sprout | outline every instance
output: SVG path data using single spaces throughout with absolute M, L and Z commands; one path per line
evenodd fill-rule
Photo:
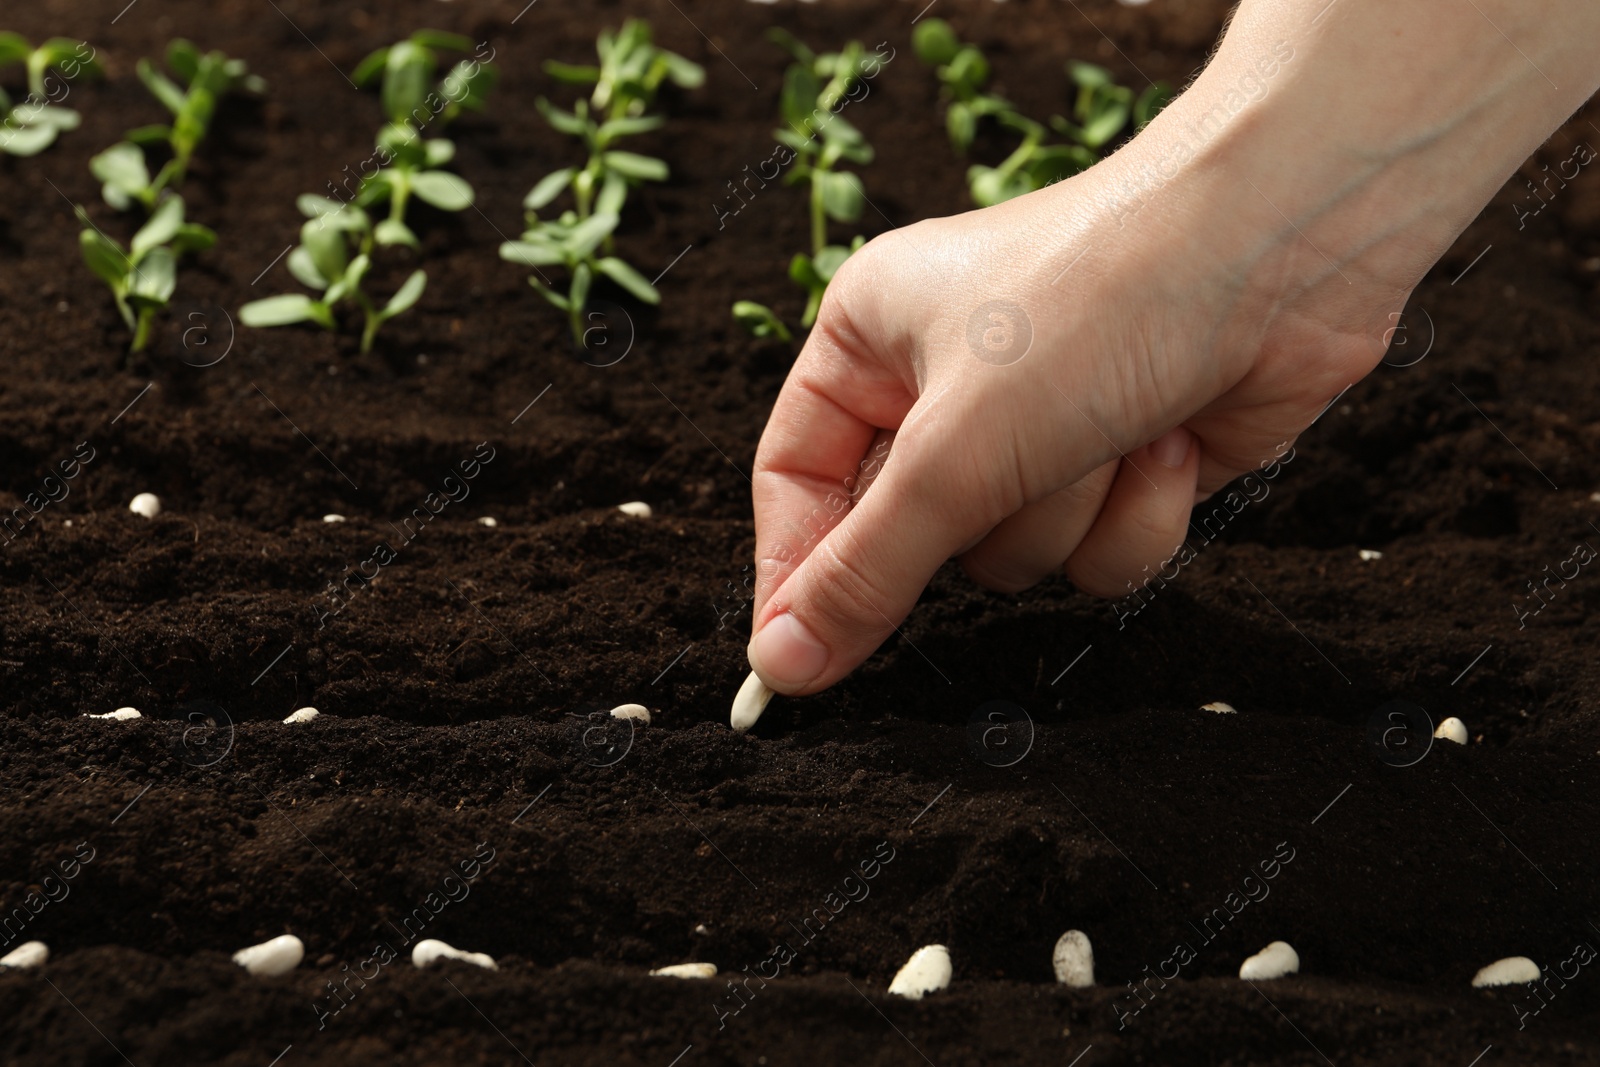
M 102 70 L 94 59 L 94 51 L 87 43 L 59 37 L 50 39 L 36 48 L 17 33 L 0 33 L 0 68 L 21 61 L 27 69 L 28 97 L 14 106 L 9 95 L 0 89 L 0 151 L 21 157 L 37 155 L 54 142 L 60 133 L 77 128 L 82 120 L 76 111 L 55 105 L 46 78 L 51 69 L 58 71 L 70 80 L 81 75 L 98 75 Z
M 369 85 L 382 74 L 382 104 L 391 124 L 412 124 L 420 128 L 435 120 L 446 126 L 464 110 L 482 111 L 487 96 L 499 77 L 495 67 L 470 58 L 458 61 L 437 85 L 432 84 L 439 65 L 438 51 L 466 52 L 474 46 L 469 38 L 436 30 L 419 30 L 407 39 L 369 54 L 351 76 L 356 85 Z
M 786 128 L 775 131 L 774 138 L 795 152 L 796 162 L 784 180 L 788 184 L 808 182 L 812 252 L 796 254 L 789 265 L 789 277 L 808 294 L 800 325 L 808 328 L 815 322 L 826 288 L 842 265 L 866 240 L 857 235 L 848 246 L 828 242 L 828 222 L 858 222 L 866 201 L 864 187 L 856 173 L 835 169 L 842 163 L 869 164 L 875 153 L 859 130 L 836 114 L 841 100 L 853 90 L 875 58 L 854 40 L 837 53 L 817 54 L 782 30 L 768 34 L 797 60 L 786 71 L 779 105 Z M 733 317 L 755 337 L 789 340 L 792 334 L 772 309 L 744 299 L 734 304 Z
M 370 217 L 361 208 L 307 193 L 299 198 L 296 204 L 308 220 L 302 227 L 300 244 L 288 254 L 288 268 L 299 282 L 322 293 L 317 300 L 302 294 L 285 294 L 251 302 L 240 309 L 240 321 L 248 326 L 260 328 L 312 322 L 334 331 L 338 327 L 333 308 L 347 300 L 361 308 L 365 321 L 360 350 L 364 354 L 370 351 L 380 326 L 416 305 L 426 288 L 427 274 L 416 269 L 381 308 L 361 288 L 370 267 L 375 232 Z
M 502 244 L 501 258 L 536 269 L 528 283 L 550 303 L 568 314 L 575 345 L 583 345 L 583 312 L 596 276 L 605 276 L 646 304 L 659 305 L 660 295 L 652 283 L 623 259 L 614 255 L 613 236 L 630 190 L 647 181 L 665 181 L 671 172 L 665 161 L 614 147 L 619 139 L 659 129 L 665 118 L 644 114 L 666 80 L 688 89 L 703 84 L 704 72 L 697 64 L 654 45 L 648 23 L 629 19 L 618 33 L 603 31 L 596 42 L 600 65 L 588 67 L 546 62 L 546 71 L 567 84 L 595 85 L 589 101 L 579 100 L 569 112 L 542 98 L 536 104 L 553 129 L 582 141 L 589 157 L 583 166 L 562 168 L 540 179 L 525 198 L 527 228 L 520 240 Z M 537 267 L 563 266 L 570 278 L 566 294 L 554 291 Z M 553 220 L 540 220 L 538 213 L 570 190 L 574 207 Z
M 388 202 L 390 216 L 375 227 L 376 244 L 419 247 L 419 240 L 405 222 L 405 211 L 412 196 L 444 211 L 460 212 L 474 203 L 474 191 L 463 178 L 439 170 L 455 157 L 455 144 L 444 138 L 422 139 L 421 131 L 433 122 L 443 129 L 464 110 L 481 110 L 497 78 L 496 68 L 473 59 L 460 60 L 436 86 L 440 50 L 465 52 L 473 46 L 469 38 L 434 30 L 421 30 L 405 40 L 373 52 L 357 67 L 352 80 L 366 86 L 382 75 L 382 102 L 388 122 L 376 140 L 381 169 L 364 180 L 355 203 L 366 209 Z
M 1131 90 L 1114 84 L 1108 71 L 1087 63 L 1071 62 L 1066 69 L 1077 88 L 1072 121 L 1056 115 L 1047 127 L 1019 113 L 1006 99 L 983 91 L 990 74 L 990 64 L 975 46 L 962 43 L 947 22 L 933 17 L 918 24 L 913 36 L 914 48 L 922 62 L 934 68 L 948 102 L 945 122 L 952 145 L 963 155 L 971 147 L 981 119 L 992 118 L 998 125 L 1021 135 L 1020 145 L 996 167 L 973 165 L 968 170 L 968 187 L 975 203 L 987 207 L 1046 186 L 1093 166 L 1102 150 L 1124 131 L 1131 116 L 1140 129 L 1171 99 L 1171 90 L 1155 82 L 1135 99 Z M 1067 137 L 1070 144 L 1045 144 L 1050 128 Z
M 168 45 L 167 65 L 188 87 L 183 90 L 145 58 L 137 64 L 137 74 L 152 94 L 174 115 L 170 125 L 151 125 L 128 131 L 127 139 L 91 160 L 91 171 L 103 182 L 102 193 L 105 202 L 120 212 L 136 201 L 149 209 L 154 208 L 163 190 L 182 183 L 195 150 L 205 137 L 221 96 L 237 91 L 264 92 L 265 80 L 248 73 L 247 65 L 216 50 L 202 55 L 191 42 L 179 38 Z M 168 146 L 173 154 L 152 181 L 138 146 L 163 145 Z
M 167 307 L 176 288 L 177 257 L 187 252 L 203 251 L 215 245 L 216 234 L 206 227 L 184 222 L 184 201 L 175 194 L 168 194 L 133 238 L 128 251 L 102 232 L 81 206 L 75 210 L 84 227 L 79 236 L 84 258 L 91 270 L 109 286 L 121 316 L 133 332 L 132 352 L 142 351 L 148 343 L 151 326 L 156 312 Z

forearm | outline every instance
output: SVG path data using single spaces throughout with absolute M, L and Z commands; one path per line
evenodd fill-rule
M 1336 0 L 1323 9 L 1318 0 L 1289 4 L 1244 0 L 1215 58 L 1198 80 L 1113 162 L 1127 174 L 1119 214 L 1136 214 L 1150 207 L 1175 230 L 1190 225 L 1213 232 L 1213 263 L 1262 281 L 1340 276 L 1404 296 L 1521 163 L 1600 86 L 1600 2 L 1580 0 L 1535 4 L 1514 0 Z

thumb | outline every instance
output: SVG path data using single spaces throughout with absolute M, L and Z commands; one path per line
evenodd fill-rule
M 995 523 L 950 481 L 951 463 L 939 458 L 944 449 L 928 434 L 916 434 L 916 410 L 898 432 L 894 447 L 875 482 L 836 526 L 832 527 L 767 600 L 758 615 L 748 653 L 751 667 L 772 690 L 792 695 L 812 694 L 834 684 L 867 659 L 907 616 L 937 569 Z

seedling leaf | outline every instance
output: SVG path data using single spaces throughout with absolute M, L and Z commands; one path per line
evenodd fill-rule
M 459 176 L 440 171 L 426 171 L 411 175 L 411 188 L 418 198 L 442 210 L 455 212 L 464 210 L 474 203 L 473 189 Z
M 173 252 L 165 247 L 156 247 L 137 260 L 129 280 L 128 293 L 128 302 L 135 307 L 142 309 L 164 307 L 170 300 L 176 288 L 176 258 Z
M 534 211 L 541 209 L 556 199 L 571 183 L 577 168 L 567 167 L 547 175 L 537 183 L 524 199 L 523 205 L 527 210 Z
M 133 258 L 137 261 L 159 246 L 168 244 L 177 234 L 183 223 L 184 213 L 184 203 L 178 196 L 169 196 L 160 205 L 133 238 L 130 246 Z
M 608 213 L 598 213 L 583 221 L 573 228 L 564 243 L 566 251 L 575 259 L 584 259 L 591 255 L 608 236 L 614 231 L 620 220 L 616 214 Z
M 85 261 L 93 273 L 104 281 L 115 291 L 120 291 L 128 274 L 129 262 L 126 252 L 94 228 L 88 228 L 80 231 L 80 245 Z
M 597 269 L 627 290 L 640 300 L 648 304 L 657 305 L 661 302 L 659 291 L 640 273 L 621 259 L 614 257 L 603 257 L 596 262 Z
M 768 307 L 752 301 L 738 301 L 733 305 L 732 312 L 736 321 L 755 337 L 760 338 L 774 337 L 786 341 L 792 340 L 792 334 L 779 318 Z
M 302 294 L 284 294 L 247 303 L 240 310 L 239 315 L 241 324 L 255 328 L 262 328 L 289 325 L 306 321 L 319 321 L 314 311 L 315 302 Z
M 563 263 L 563 256 L 560 249 L 546 244 L 521 241 L 511 241 L 501 244 L 499 251 L 500 257 L 506 261 L 532 267 L 551 266 Z
M 93 175 L 107 185 L 129 196 L 136 196 L 146 192 L 151 182 L 143 153 L 136 145 L 126 142 L 120 142 L 92 158 L 90 162 L 90 168 Z
M 602 160 L 607 168 L 635 181 L 665 181 L 669 175 L 668 165 L 661 160 L 635 153 L 623 151 L 609 151 L 602 154 Z
M 421 246 L 416 234 L 403 222 L 394 218 L 387 218 L 378 223 L 373 233 L 378 244 L 388 246 L 397 245 L 405 245 L 414 249 Z
M 332 284 L 318 269 L 309 253 L 304 246 L 298 246 L 289 253 L 287 264 L 290 273 L 299 281 L 308 287 L 320 291 L 325 290 Z
M 959 41 L 947 22 L 938 18 L 930 18 L 918 23 L 913 34 L 914 51 L 923 62 L 932 65 L 948 64 L 956 54 L 960 47 Z
M 138 77 L 161 103 L 176 115 L 183 111 L 185 102 L 185 94 L 180 88 L 163 74 L 147 59 L 140 59 L 136 65 Z
M 380 314 L 380 318 L 385 321 L 400 314 L 414 306 L 420 299 L 426 287 L 427 277 L 425 271 L 419 269 L 413 272 L 402 286 L 390 299 Z
M 593 84 L 599 80 L 602 71 L 597 67 L 566 64 L 547 59 L 543 64 L 543 69 L 558 81 L 567 84 L 584 85 Z

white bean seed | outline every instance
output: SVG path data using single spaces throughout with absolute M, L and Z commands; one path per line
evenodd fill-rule
M 1091 943 L 1086 934 L 1078 930 L 1069 930 L 1059 938 L 1054 950 L 1053 959 L 1054 972 L 1058 982 L 1072 988 L 1087 988 L 1094 985 L 1094 957 Z
M 344 515 L 335 513 L 324 514 L 321 520 L 325 523 L 343 523 L 347 521 Z
M 1258 953 L 1244 961 L 1239 970 L 1239 978 L 1249 980 L 1268 980 L 1280 978 L 1287 974 L 1298 972 L 1300 964 L 1298 953 L 1285 941 L 1274 941 Z
M 635 720 L 647 725 L 651 723 L 651 714 L 648 708 L 639 704 L 624 704 L 611 709 L 610 714 L 613 718 Z
M 129 505 L 129 510 L 143 517 L 152 519 L 158 516 L 162 510 L 162 504 L 159 498 L 153 494 L 147 492 L 138 494 L 133 498 Z
M 762 681 L 756 673 L 752 671 L 742 684 L 732 704 L 730 723 L 733 730 L 741 733 L 749 730 L 758 721 L 774 694 Z
M 304 947 L 302 941 L 294 935 L 281 935 L 265 942 L 239 950 L 232 957 L 233 961 L 244 968 L 252 975 L 268 977 L 280 976 L 294 970 L 304 958 Z
M 1201 710 L 1206 710 L 1221 714 L 1233 714 L 1237 713 L 1237 709 L 1230 704 L 1218 701 L 1201 706 Z
M 482 516 L 477 519 L 478 524 L 482 526 L 492 528 L 498 525 L 497 521 L 494 517 L 488 516 Z
M 888 988 L 889 994 L 919 1001 L 925 994 L 942 990 L 948 987 L 952 976 L 952 965 L 949 953 L 944 945 L 935 944 L 919 948 L 895 975 Z
M 1358 553 L 1359 558 L 1363 561 L 1375 561 L 1383 558 L 1383 552 L 1376 550 L 1361 549 Z
M 1434 737 L 1450 740 L 1460 745 L 1468 745 L 1469 737 L 1468 732 L 1462 720 L 1453 716 L 1447 718 L 1441 722 L 1434 732 Z
M 137 709 L 130 707 L 123 707 L 112 712 L 103 714 L 88 714 L 84 717 L 96 719 L 122 721 L 130 721 L 142 718 L 142 714 Z
M 417 943 L 413 950 L 412 961 L 415 966 L 423 970 L 440 959 L 449 959 L 467 963 L 489 970 L 499 970 L 492 957 L 484 953 L 466 952 L 437 939 L 426 939 Z
M 1523 956 L 1517 956 L 1498 960 L 1478 971 L 1471 983 L 1474 988 L 1479 988 L 1519 984 L 1536 981 L 1541 977 L 1540 969 L 1530 958 Z
M 649 504 L 639 501 L 622 503 L 616 509 L 629 516 L 647 519 L 652 517 L 653 511 Z
M 715 964 L 695 962 L 673 965 L 649 971 L 650 976 L 673 977 L 683 979 L 707 979 L 717 976 L 718 970 Z
M 320 716 L 320 712 L 315 707 L 306 707 L 297 710 L 283 720 L 285 724 L 295 724 L 311 722 Z
M 35 940 L 24 943 L 10 953 L 0 957 L 0 966 L 21 969 L 42 966 L 49 959 L 49 949 L 44 942 Z

